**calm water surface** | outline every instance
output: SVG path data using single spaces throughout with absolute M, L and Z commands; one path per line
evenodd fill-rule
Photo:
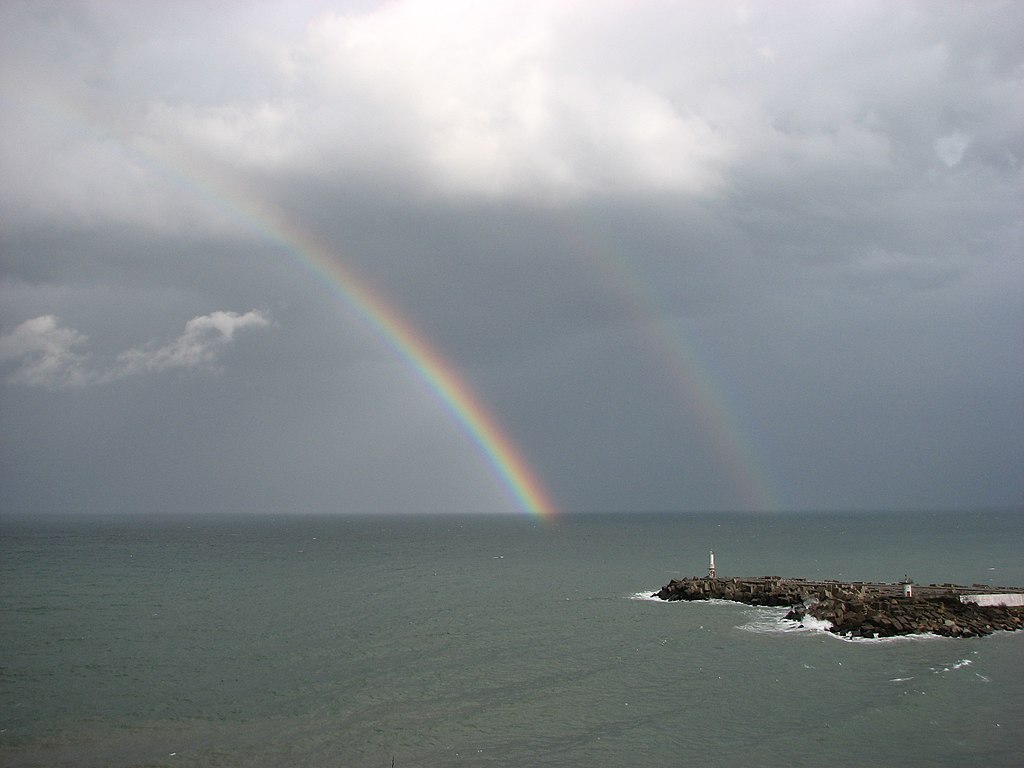
M 715 548 L 720 575 L 771 575 L 855 579 L 1024 585 L 1024 515 L 1019 513 L 785 514 L 567 516 L 550 523 L 511 517 L 175 517 L 0 519 L 0 766 L 390 766 L 599 766 L 672 765 L 717 766 L 1020 765 L 1024 744 L 1024 632 L 970 640 L 923 638 L 853 642 L 786 624 L 782 611 L 722 603 L 669 604 L 643 598 L 671 578 L 705 572 L 707 549 Z

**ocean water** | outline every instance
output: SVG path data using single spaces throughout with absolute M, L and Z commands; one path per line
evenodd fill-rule
M 783 621 L 784 610 L 725 603 L 664 603 L 647 597 L 671 578 L 706 573 L 708 549 L 715 549 L 719 575 L 860 579 L 1024 585 L 1024 513 L 583 515 L 542 522 L 521 517 L 220 516 L 0 519 L 0 766 L 451 766 L 1020 766 L 1024 758 L 1024 632 L 964 640 L 928 637 L 882 641 L 849 641 Z

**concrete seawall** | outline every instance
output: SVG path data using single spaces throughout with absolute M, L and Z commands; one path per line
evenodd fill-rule
M 1024 593 L 1012 593 L 1008 594 L 992 593 L 987 594 L 961 594 L 960 599 L 964 602 L 970 602 L 984 606 L 995 606 L 1024 607 Z
M 996 588 L 985 585 L 962 586 L 951 584 L 912 585 L 908 596 L 905 583 L 817 581 L 766 576 L 749 578 L 727 578 L 695 577 L 672 580 L 654 595 L 667 601 L 721 599 L 754 605 L 791 607 L 786 617 L 800 622 L 806 615 L 829 623 L 834 633 L 862 637 L 883 637 L 908 634 L 930 633 L 954 637 L 968 637 L 986 635 L 998 630 L 1012 631 L 1024 628 L 1024 588 Z

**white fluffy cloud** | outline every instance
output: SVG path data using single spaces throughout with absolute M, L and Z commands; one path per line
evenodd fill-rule
M 949 135 L 941 137 L 934 142 L 934 148 L 936 153 L 942 162 L 948 167 L 953 167 L 960 163 L 971 141 L 969 137 L 959 132 L 955 132 Z
M 75 350 L 85 344 L 87 337 L 73 329 L 59 326 L 59 319 L 52 315 L 45 315 L 23 322 L 12 331 L 0 337 L 0 362 L 15 362 L 19 365 L 9 377 L 10 382 L 53 389 L 79 386 L 91 383 L 95 380 L 95 374 L 88 368 L 89 358 Z
M 856 2 L 752 7 L 740 3 L 528 2 L 439 0 L 401 0 L 386 4 L 313 10 L 302 4 L 266 7 L 224 4 L 210 30 L 188 29 L 189 14 L 151 6 L 162 19 L 140 38 L 130 12 L 90 23 L 105 34 L 78 35 L 70 25 L 59 35 L 46 28 L 51 49 L 20 48 L 4 85 L 19 107 L 3 116 L 5 176 L 19 181 L 0 188 L 7 209 L 23 216 L 60 208 L 75 220 L 140 221 L 150 226 L 227 226 L 196 205 L 193 185 L 226 184 L 233 194 L 258 195 L 260 187 L 239 192 L 239 172 L 264 180 L 278 174 L 380 179 L 437 194 L 528 200 L 533 203 L 641 193 L 676 194 L 712 200 L 766 178 L 771 185 L 812 175 L 878 182 L 876 175 L 897 172 L 909 162 L 959 164 L 975 117 L 1019 88 L 1019 73 L 974 50 L 984 25 L 969 8 Z M 978 152 L 1006 165 L 1012 132 L 1005 129 Z M 78 81 L 53 64 L 55 50 L 76 64 Z M 959 48 L 946 39 L 950 24 L 966 30 Z M 44 115 L 45 131 L 30 130 L 25 115 Z M 188 58 L 162 56 L 179 48 L 188 37 Z M 38 92 L 49 92 L 55 108 L 37 103 Z M 231 45 L 223 45 L 224 29 L 234 29 Z M 94 6 L 76 12 L 96 15 Z
M 573 31 L 594 11 L 588 4 L 422 2 L 411 0 L 383 6 L 365 14 L 325 13 L 310 20 L 303 35 L 279 53 L 280 91 L 256 100 L 227 104 L 150 104 L 148 129 L 164 151 L 180 151 L 181 139 L 202 157 L 238 168 L 257 170 L 367 170 L 394 173 L 435 192 L 535 199 L 572 198 L 611 191 L 664 190 L 700 195 L 717 192 L 732 151 L 723 134 L 687 104 L 678 103 L 638 73 L 633 77 L 605 66 L 592 66 L 596 51 L 586 45 L 580 50 Z M 599 18 L 605 38 L 629 8 L 613 4 Z
M 62 389 L 109 382 L 129 376 L 172 369 L 213 369 L 223 349 L 233 341 L 236 330 L 268 326 L 270 320 L 264 313 L 254 310 L 241 314 L 233 312 L 218 311 L 188 320 L 183 334 L 168 343 L 153 342 L 121 352 L 112 363 L 105 365 L 96 361 L 87 353 L 79 352 L 89 339 L 75 329 L 61 326 L 58 317 L 46 315 L 23 322 L 7 334 L 0 336 L 0 362 L 13 362 L 17 366 L 7 379 L 13 383 L 49 389 Z
M 934 159 L 919 152 L 932 146 L 946 165 L 962 156 L 961 137 L 972 114 L 1020 77 L 968 48 L 954 49 L 944 38 L 944 24 L 972 25 L 970 11 L 944 5 L 937 17 L 930 7 L 854 3 L 750 9 L 741 4 L 696 4 L 679 8 L 627 2 L 479 2 L 402 0 L 358 12 L 326 11 L 307 19 L 304 28 L 255 50 L 253 67 L 267 81 L 254 97 L 196 101 L 156 99 L 148 103 L 145 131 L 153 146 L 197 163 L 250 171 L 383 176 L 436 193 L 546 201 L 649 192 L 714 199 L 754 178 L 791 179 L 813 174 L 859 178 Z M 906 93 L 928 96 L 928 103 L 907 104 Z

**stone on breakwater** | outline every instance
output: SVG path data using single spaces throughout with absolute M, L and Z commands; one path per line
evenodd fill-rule
M 997 630 L 1011 631 L 1024 629 L 1024 608 L 1013 606 L 978 605 L 960 600 L 959 595 L 971 590 L 953 585 L 914 587 L 920 594 L 913 597 L 903 597 L 901 584 L 824 581 L 820 582 L 774 577 L 746 578 L 694 578 L 672 580 L 653 595 L 668 601 L 722 599 L 753 605 L 793 607 L 786 618 L 801 621 L 807 616 L 829 622 L 832 633 L 859 637 L 884 637 L 920 633 L 931 633 L 952 637 L 968 637 L 988 635 Z
M 886 637 L 905 634 L 928 633 L 954 637 L 984 636 L 998 630 L 1012 631 L 1024 628 L 1024 614 L 1003 606 L 981 606 L 961 602 L 957 597 L 917 597 L 890 599 L 875 597 L 864 600 L 864 612 L 851 613 L 846 611 L 847 603 L 833 598 L 815 601 L 808 605 L 801 604 L 787 614 L 787 618 L 800 621 L 807 615 L 830 622 L 832 632 L 857 637 Z

